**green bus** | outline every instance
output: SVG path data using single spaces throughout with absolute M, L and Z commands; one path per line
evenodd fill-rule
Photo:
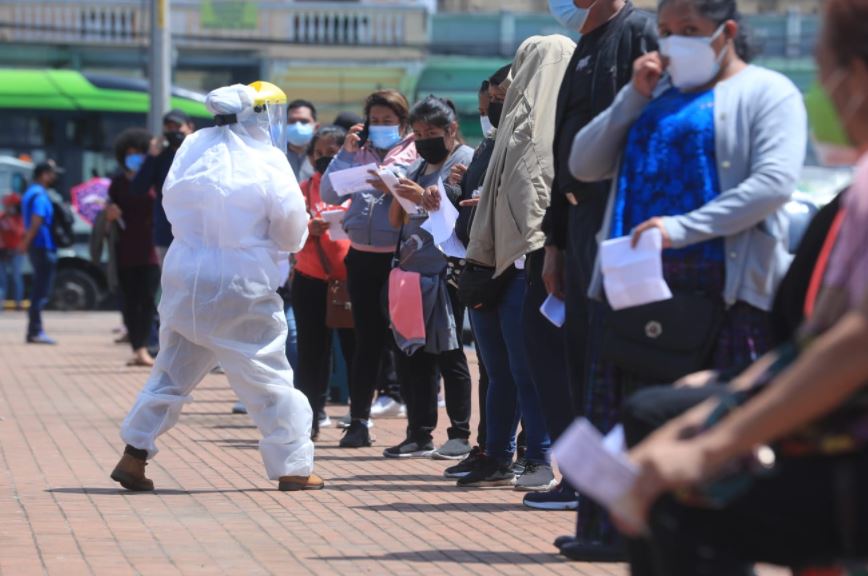
M 0 69 L 0 166 L 3 177 L 0 181 L 0 197 L 12 192 L 22 193 L 22 185 L 31 178 L 32 163 L 53 157 L 65 170 L 56 186 L 56 192 L 67 202 L 72 187 L 95 176 L 110 176 L 117 168 L 112 147 L 116 136 L 126 128 L 146 126 L 149 101 L 146 80 L 89 74 L 66 70 Z M 102 266 L 92 263 L 89 257 L 90 226 L 79 218 L 75 225 L 76 243 L 72 248 L 60 251 L 56 286 L 51 305 L 57 309 L 79 310 L 111 305 Z M 171 106 L 186 111 L 201 125 L 210 125 L 211 119 L 204 105 L 204 96 L 193 92 L 173 87 Z

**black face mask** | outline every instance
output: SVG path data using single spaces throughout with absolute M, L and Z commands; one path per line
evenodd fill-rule
M 323 156 L 316 160 L 314 163 L 315 170 L 320 174 L 324 174 L 328 167 L 334 157 L 332 156 Z
M 503 109 L 503 102 L 490 102 L 488 110 L 488 118 L 491 123 L 495 128 L 499 127 L 499 122 L 500 122 Z
M 185 138 L 185 134 L 179 131 L 168 131 L 164 132 L 164 136 L 168 143 L 170 147 L 175 148 L 180 147 Z
M 427 163 L 436 165 L 441 163 L 446 160 L 449 155 L 449 151 L 446 146 L 444 137 L 439 137 L 414 141 L 418 153 Z

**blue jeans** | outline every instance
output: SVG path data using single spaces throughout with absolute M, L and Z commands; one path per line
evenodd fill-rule
M 515 437 L 519 419 L 523 418 L 527 439 L 526 460 L 536 463 L 548 463 L 550 459 L 550 441 L 538 394 L 532 378 L 525 345 L 522 312 L 526 290 L 526 279 L 524 271 L 519 271 L 505 286 L 500 302 L 494 310 L 471 310 L 472 323 L 484 364 L 488 373 L 489 382 L 486 403 L 486 454 L 502 463 L 510 462 L 515 451 Z
M 291 305 L 285 305 L 285 312 L 288 329 L 288 333 L 286 343 L 286 356 L 294 372 L 297 368 L 298 360 L 297 329 L 294 311 Z
M 29 323 L 27 337 L 35 337 L 44 332 L 41 313 L 50 300 L 52 294 L 57 262 L 57 251 L 34 247 L 30 247 L 29 256 L 33 272 L 30 300 Z
M 0 258 L 0 309 L 2 309 L 2 302 L 7 296 L 8 278 L 11 273 L 14 292 L 14 299 L 17 306 L 20 306 L 24 296 L 24 289 L 22 273 L 22 267 L 24 259 L 24 255 L 16 251 L 11 251 L 7 254 L 7 258 Z

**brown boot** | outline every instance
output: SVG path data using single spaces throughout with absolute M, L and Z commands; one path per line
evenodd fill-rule
M 132 491 L 150 491 L 154 490 L 154 482 L 145 476 L 146 458 L 146 452 L 133 448 L 128 446 L 119 462 L 111 474 L 111 478 L 119 483 L 125 488 Z
M 285 491 L 319 490 L 324 488 L 325 484 L 323 480 L 316 475 L 312 474 L 308 476 L 284 476 L 279 478 L 279 491 Z

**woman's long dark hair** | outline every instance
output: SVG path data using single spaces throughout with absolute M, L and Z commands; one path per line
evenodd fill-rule
M 738 8 L 736 0 L 688 0 L 701 16 L 719 25 L 729 20 L 733 20 L 739 24 L 739 32 L 734 41 L 736 52 L 740 58 L 746 62 L 750 62 L 760 51 L 756 45 L 755 41 Z M 673 0 L 658 0 L 658 11 L 672 1 Z

